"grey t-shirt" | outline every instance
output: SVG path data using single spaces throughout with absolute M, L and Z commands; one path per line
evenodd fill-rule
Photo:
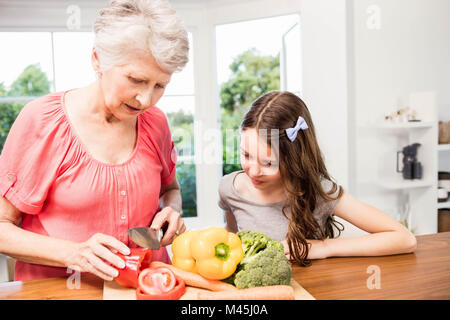
M 237 171 L 224 176 L 221 180 L 219 187 L 219 193 L 220 199 L 218 204 L 220 208 L 233 214 L 237 223 L 238 231 L 247 230 L 260 231 L 272 238 L 279 241 L 286 239 L 289 221 L 284 215 L 282 211 L 286 201 L 267 204 L 258 203 L 245 198 L 238 194 L 234 186 L 235 177 L 240 173 L 245 174 L 244 171 Z M 326 201 L 319 196 L 313 214 L 320 227 L 323 228 L 327 219 L 332 215 L 335 207 L 340 200 Z M 323 178 L 322 183 L 325 193 L 332 189 L 332 182 Z M 335 197 L 338 191 L 331 196 Z M 286 212 L 287 216 L 291 213 Z

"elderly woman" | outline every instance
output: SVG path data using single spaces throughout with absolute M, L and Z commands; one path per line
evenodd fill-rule
M 127 229 L 138 226 L 149 226 L 157 230 L 167 221 L 168 227 L 161 243 L 162 248 L 153 254 L 155 260 L 170 262 L 165 246 L 171 243 L 176 234 L 186 231 L 180 215 L 181 201 L 179 185 L 175 177 L 176 154 L 165 114 L 155 106 L 170 81 L 172 73 L 184 67 L 188 58 L 188 43 L 187 34 L 179 18 L 167 2 L 154 0 L 121 0 L 111 2 L 110 6 L 102 10 L 94 26 L 95 42 L 92 54 L 92 65 L 98 76 L 97 81 L 85 87 L 47 95 L 29 103 L 23 109 L 12 127 L 0 158 L 0 252 L 16 258 L 15 279 L 22 280 L 61 276 L 67 276 L 67 268 L 92 273 L 106 280 L 112 280 L 117 274 L 116 268 L 124 268 L 124 262 L 114 252 L 129 253 L 129 247 L 137 246 L 127 237 Z

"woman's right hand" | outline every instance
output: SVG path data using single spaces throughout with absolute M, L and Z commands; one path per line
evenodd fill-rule
M 89 272 L 105 280 L 110 281 L 114 279 L 118 275 L 118 271 L 113 266 L 122 269 L 125 267 L 124 261 L 113 252 L 119 252 L 125 255 L 130 254 L 130 249 L 123 243 L 117 239 L 111 236 L 99 233 L 97 233 L 86 241 L 81 243 L 75 243 L 73 249 L 66 260 L 66 266 L 73 270 L 81 272 Z

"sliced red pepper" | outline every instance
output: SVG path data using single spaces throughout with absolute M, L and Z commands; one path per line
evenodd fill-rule
M 138 279 L 138 285 L 143 293 L 152 295 L 157 294 L 165 293 L 171 291 L 175 287 L 176 283 L 176 278 L 174 273 L 169 269 L 165 267 L 158 267 L 154 268 L 148 268 L 140 272 Z
M 165 293 L 155 294 L 151 294 L 151 295 L 143 293 L 140 287 L 139 286 L 136 290 L 136 296 L 137 300 L 177 300 L 181 298 L 186 291 L 185 283 L 184 280 L 176 278 L 176 282 L 175 287 L 171 290 Z
M 117 269 L 119 272 L 118 276 L 115 279 L 116 282 L 125 287 L 138 288 L 138 277 L 140 272 L 145 269 L 149 267 L 152 257 L 152 250 L 147 248 L 130 248 L 130 254 L 125 256 L 119 253 L 116 254 L 125 261 L 125 269 Z

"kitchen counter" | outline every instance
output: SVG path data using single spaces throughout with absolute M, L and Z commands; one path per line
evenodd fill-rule
M 355 257 L 333 258 L 313 261 L 311 266 L 307 267 L 293 266 L 293 278 L 318 300 L 325 299 L 450 299 L 450 232 L 417 236 L 418 247 L 415 253 L 390 256 L 374 257 Z M 68 284 L 68 278 L 56 278 L 0 283 L 0 299 L 35 299 L 98 300 L 102 299 L 103 287 L 103 280 L 89 274 L 82 274 L 78 289 L 75 281 Z

